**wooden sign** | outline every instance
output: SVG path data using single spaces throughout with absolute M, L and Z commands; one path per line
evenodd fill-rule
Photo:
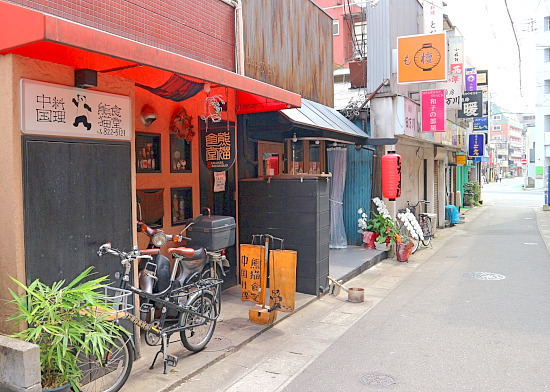
M 265 304 L 265 292 L 264 295 L 264 300 L 262 301 L 261 293 L 262 281 L 262 274 L 267 274 L 263 267 L 265 264 L 265 247 L 260 245 L 242 244 L 240 246 L 240 266 L 241 288 L 241 297 L 242 301 L 251 301 L 257 304 Z
M 290 250 L 271 250 L 269 258 L 270 280 L 270 309 L 276 309 L 285 312 L 293 312 L 295 305 L 296 281 L 297 252 Z

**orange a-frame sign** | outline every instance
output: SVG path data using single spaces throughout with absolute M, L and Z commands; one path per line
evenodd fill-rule
M 446 80 L 447 62 L 447 54 L 446 37 L 445 33 L 435 34 L 406 36 L 397 38 L 398 63 L 397 82 L 402 84 L 407 83 L 416 83 Z

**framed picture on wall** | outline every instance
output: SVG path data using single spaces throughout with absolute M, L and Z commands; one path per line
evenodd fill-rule
M 175 135 L 170 135 L 170 173 L 187 173 L 191 172 L 191 142 L 184 138 L 180 138 Z
M 153 228 L 163 227 L 163 217 L 164 213 L 163 200 L 163 189 L 143 189 L 141 190 L 137 190 L 138 214 L 138 219 Z
M 193 188 L 189 187 L 184 188 L 171 188 L 171 202 L 172 226 L 183 225 L 187 219 L 192 218 L 193 209 L 192 202 L 192 189 Z
M 161 164 L 160 135 L 156 134 L 140 133 L 136 133 L 136 173 L 161 173 Z

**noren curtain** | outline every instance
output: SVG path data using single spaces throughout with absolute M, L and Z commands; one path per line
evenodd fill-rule
M 331 216 L 330 225 L 330 239 L 329 248 L 347 248 L 347 243 L 343 215 L 343 198 L 345 185 L 346 167 L 346 149 L 342 148 L 333 148 L 327 150 L 328 166 L 329 171 L 332 175 L 330 186 L 330 212 Z

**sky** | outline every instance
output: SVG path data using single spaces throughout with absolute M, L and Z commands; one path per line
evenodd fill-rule
M 443 0 L 447 5 L 443 10 L 464 38 L 464 51 L 466 58 L 469 58 L 472 66 L 478 69 L 488 69 L 490 100 L 496 103 L 506 111 L 512 113 L 534 113 L 535 107 L 535 35 L 536 23 L 534 10 L 541 0 Z

